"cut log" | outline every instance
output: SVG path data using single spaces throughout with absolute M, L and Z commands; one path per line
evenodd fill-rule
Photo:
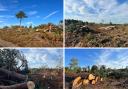
M 21 83 L 13 85 L 7 86 L 0 86 L 0 89 L 34 89 L 35 88 L 35 84 L 31 81 L 23 83 Z
M 27 82 L 27 85 L 28 89 L 34 89 L 35 87 L 35 83 L 31 81 Z
M 5 69 L 1 68 L 0 69 L 0 73 L 4 76 L 8 77 L 14 80 L 17 80 L 22 81 L 26 80 L 26 76 L 21 74 L 19 74 L 13 71 L 9 71 Z

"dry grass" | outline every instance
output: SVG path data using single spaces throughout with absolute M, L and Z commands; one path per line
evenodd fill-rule
M 33 31 L 18 31 L 11 29 L 9 30 L 0 30 L 0 39 L 1 39 L 8 42 L 12 42 L 14 44 L 18 45 L 20 47 L 62 47 L 63 45 L 63 36 L 60 34 L 54 33 L 56 32 L 50 32 L 52 33 L 48 32 L 38 31 L 39 32 Z

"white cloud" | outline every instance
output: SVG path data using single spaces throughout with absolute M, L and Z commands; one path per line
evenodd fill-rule
M 6 16 L 0 16 L 0 18 L 4 18 Z
M 35 15 L 39 12 L 35 11 L 31 11 L 27 14 L 31 16 L 34 15 Z
M 47 49 L 48 53 L 55 55 L 59 54 L 58 53 L 58 51 L 54 49 Z
M 44 19 L 46 19 L 52 16 L 57 13 L 59 12 L 57 11 L 55 11 L 51 13 L 43 18 Z
M 1 22 L 0 26 L 2 26 L 9 25 L 7 23 L 8 19 L 13 18 L 15 17 L 11 15 L 0 15 L 0 24 Z
M 36 16 L 36 18 L 40 18 L 40 16 Z
M 27 51 L 23 51 L 23 52 L 25 55 L 29 65 L 31 68 L 36 68 L 40 67 L 45 64 L 46 64 L 50 67 L 56 67 L 58 64 L 59 53 L 61 55 L 63 55 L 63 51 L 62 53 L 63 50 L 59 49 L 52 49 L 46 48 L 48 49 L 27 49 Z M 63 59 L 62 60 L 63 62 Z
M 127 18 L 128 19 L 127 15 L 128 17 L 128 11 L 127 13 L 128 7 L 128 3 L 126 3 L 118 4 L 120 3 L 116 1 L 118 0 L 79 0 L 81 1 L 77 0 L 66 0 L 65 3 L 65 15 L 66 19 L 78 19 L 86 21 L 89 21 L 96 22 L 94 21 L 101 22 L 101 20 L 103 20 L 107 22 L 111 21 L 110 20 L 115 23 L 123 23 L 127 22 L 128 24 L 128 22 Z
M 19 3 L 19 2 L 20 1 L 16 0 L 11 1 L 16 4 Z
M 15 16 L 9 15 L 0 15 L 0 18 L 13 18 Z
M 0 11 L 6 11 L 8 10 L 4 8 L 0 8 Z
M 35 4 L 31 6 L 34 8 L 38 6 L 38 5 Z
M 29 25 L 31 25 L 35 24 L 31 21 L 30 21 L 25 24 Z
M 98 59 L 95 61 L 97 65 L 106 65 L 106 67 L 115 68 L 117 69 L 122 68 L 126 68 L 127 65 L 128 67 L 128 54 L 127 56 L 128 52 L 128 49 L 107 49 L 109 50 L 106 49 L 104 50 L 103 51 L 100 55 Z
M 7 11 L 7 8 L 3 5 L 0 3 L 0 11 Z
M 0 20 L 0 23 L 3 23 L 5 21 Z

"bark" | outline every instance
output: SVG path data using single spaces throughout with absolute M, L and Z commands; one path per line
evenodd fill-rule
M 35 84 L 31 81 L 27 82 L 26 82 L 13 85 L 7 86 L 0 86 L 0 89 L 34 89 L 35 88 Z
M 0 79 L 0 81 L 2 84 L 13 85 L 13 84 L 17 84 L 17 82 L 10 80 L 4 79 Z
M 20 17 L 20 26 L 21 28 L 21 23 L 22 19 Z
M 0 69 L 0 73 L 4 76 L 11 78 L 13 80 L 25 81 L 26 80 L 26 76 L 21 74 L 19 74 L 13 71 L 9 71 L 5 69 L 1 68 Z

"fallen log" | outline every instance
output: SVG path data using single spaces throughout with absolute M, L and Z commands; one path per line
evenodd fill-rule
M 30 81 L 27 82 L 23 83 L 21 83 L 17 84 L 8 86 L 0 86 L 0 89 L 34 89 L 35 87 L 35 86 L 34 82 Z
M 13 71 L 9 71 L 5 69 L 1 68 L 0 69 L 0 73 L 4 76 L 11 78 L 11 80 L 14 80 L 25 81 L 27 77 L 25 75 L 19 74 Z
M 0 79 L 4 79 L 5 77 L 6 76 L 1 76 L 0 74 Z
M 0 82 L 1 82 L 5 85 L 10 85 L 17 84 L 17 82 L 9 80 L 1 79 L 0 78 Z

